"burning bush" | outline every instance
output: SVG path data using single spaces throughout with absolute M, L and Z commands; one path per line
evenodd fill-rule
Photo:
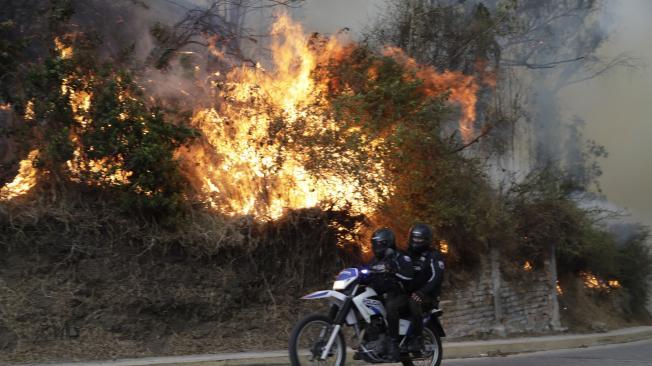
M 98 187 L 117 193 L 128 193 L 124 198 L 128 208 L 154 212 L 160 216 L 172 214 L 179 209 L 183 183 L 173 156 L 176 149 L 188 142 L 193 135 L 192 130 L 174 125 L 166 121 L 162 111 L 155 106 L 148 106 L 144 101 L 145 96 L 130 74 L 109 64 L 98 64 L 92 56 L 97 46 L 89 43 L 89 39 L 79 36 L 75 42 L 56 39 L 57 53 L 43 65 L 35 67 L 31 73 L 26 98 L 33 112 L 27 121 L 32 131 L 34 145 L 40 151 L 36 161 L 40 169 L 57 177 Z

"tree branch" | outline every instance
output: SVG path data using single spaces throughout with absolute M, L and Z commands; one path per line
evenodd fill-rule
M 563 64 L 575 62 L 580 61 L 587 58 L 584 56 L 574 58 L 565 60 L 554 61 L 545 63 L 530 63 L 526 61 L 512 60 L 507 59 L 503 60 L 503 66 L 514 67 L 525 67 L 531 69 L 551 69 Z
M 487 124 L 489 125 L 484 126 L 480 134 L 476 136 L 476 137 L 467 143 L 451 151 L 450 150 L 450 154 L 454 154 L 462 151 L 477 143 L 478 142 L 483 138 L 488 135 L 491 130 L 492 130 L 493 126 L 492 124 Z

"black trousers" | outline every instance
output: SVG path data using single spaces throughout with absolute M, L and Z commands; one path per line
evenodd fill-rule
M 424 308 L 431 308 L 433 303 L 432 298 L 428 296 L 424 296 L 421 303 L 416 301 L 410 297 L 409 300 L 409 306 L 411 315 L 411 319 L 412 335 L 417 336 L 422 336 L 423 332 L 423 316 Z
M 389 337 L 394 339 L 398 341 L 399 335 L 400 309 L 408 305 L 408 298 L 406 293 L 400 292 L 388 292 L 386 295 L 386 307 L 387 313 L 388 333 Z

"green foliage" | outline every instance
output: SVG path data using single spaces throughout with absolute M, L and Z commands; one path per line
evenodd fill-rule
M 197 133 L 193 130 L 166 122 L 162 109 L 147 105 L 143 91 L 134 81 L 130 73 L 109 64 L 98 64 L 90 55 L 94 52 L 95 42 L 77 42 L 72 58 L 63 58 L 55 54 L 40 65 L 35 66 L 31 72 L 25 98 L 33 104 L 34 113 L 33 130 L 33 145 L 40 148 L 39 161 L 43 168 L 57 176 L 89 185 L 102 187 L 120 193 L 128 209 L 136 209 L 162 216 L 178 211 L 184 182 L 180 175 L 174 155 L 175 150 L 190 141 Z
M 128 73 L 107 69 L 94 78 L 89 88 L 93 95 L 90 109 L 85 116 L 90 122 L 80 135 L 82 146 L 82 154 L 87 160 L 101 161 L 106 169 L 99 174 L 91 170 L 84 173 L 89 181 L 106 181 L 106 175 L 112 175 L 122 171 L 131 173 L 123 183 L 111 184 L 135 194 L 137 207 L 153 211 L 173 212 L 177 211 L 184 182 L 177 169 L 177 163 L 173 156 L 175 150 L 195 136 L 195 132 L 187 128 L 176 126 L 165 121 L 162 109 L 148 107 L 144 102 L 144 96 L 141 89 L 135 84 Z
M 550 168 L 538 172 L 532 173 L 521 183 L 514 186 L 508 194 L 509 209 L 517 220 L 517 230 L 519 237 L 519 255 L 528 259 L 541 261 L 553 245 L 556 247 L 559 264 L 561 271 L 576 272 L 580 270 L 590 270 L 598 274 L 612 275 L 616 272 L 615 255 L 615 244 L 613 238 L 607 233 L 596 228 L 588 212 L 579 208 L 569 197 L 568 185 L 561 171 Z
M 643 315 L 645 312 L 645 306 L 650 297 L 650 292 L 649 281 L 652 280 L 652 254 L 648 243 L 650 235 L 648 228 L 643 228 L 633 237 L 628 239 L 619 250 L 618 256 L 619 274 L 618 278 L 620 279 L 623 286 L 628 290 L 630 297 L 629 308 L 633 315 Z

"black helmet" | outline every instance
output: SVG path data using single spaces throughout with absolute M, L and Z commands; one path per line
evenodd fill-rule
M 387 254 L 389 248 L 390 249 L 395 250 L 395 236 L 392 230 L 388 228 L 377 229 L 372 235 L 371 238 L 372 251 L 373 250 L 375 256 L 380 259 L 384 258 Z
M 416 224 L 410 228 L 408 239 L 408 246 L 411 253 L 420 254 L 427 250 L 431 246 L 432 240 L 432 231 L 428 225 L 422 224 Z

